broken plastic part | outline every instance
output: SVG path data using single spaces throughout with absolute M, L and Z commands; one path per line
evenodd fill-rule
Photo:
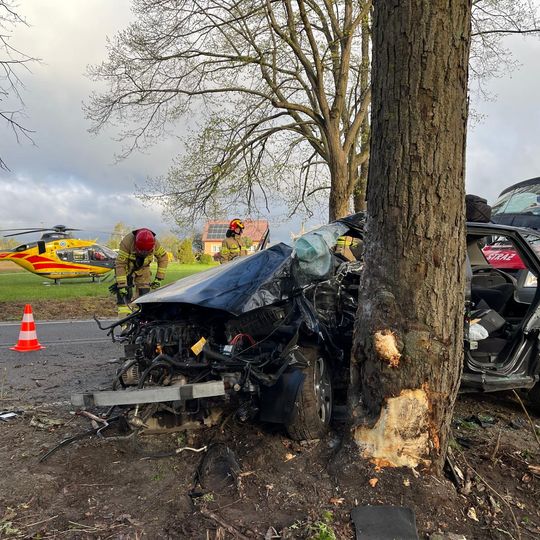
M 348 230 L 348 227 L 342 223 L 335 223 L 332 227 L 327 226 L 305 234 L 296 241 L 293 255 L 298 261 L 299 267 L 302 273 L 309 277 L 317 277 L 321 278 L 327 276 L 332 268 L 333 260 L 331 251 L 336 244 L 338 238 Z

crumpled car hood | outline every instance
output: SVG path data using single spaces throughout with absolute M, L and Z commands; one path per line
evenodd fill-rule
M 137 299 L 135 303 L 141 305 L 161 303 L 182 303 L 196 305 L 202 307 L 222 310 L 237 316 L 247 312 L 288 298 L 289 292 L 293 289 L 290 274 L 292 248 L 283 242 L 247 257 L 236 258 L 233 262 L 189 276 Z

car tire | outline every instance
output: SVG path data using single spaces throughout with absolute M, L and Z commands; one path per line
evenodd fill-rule
M 322 438 L 328 431 L 332 413 L 333 399 L 331 379 L 328 363 L 317 347 L 302 347 L 301 352 L 309 366 L 304 369 L 305 378 L 303 384 L 298 393 L 291 419 L 286 425 L 287 432 L 292 440 L 309 440 Z

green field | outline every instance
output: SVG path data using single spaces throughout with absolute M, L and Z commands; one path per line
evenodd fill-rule
M 105 280 L 100 283 L 92 283 L 89 278 L 81 279 L 69 279 L 63 280 L 57 285 L 52 281 L 26 271 L 18 271 L 14 264 L 12 273 L 8 271 L 0 273 L 0 302 L 27 302 L 40 299 L 67 299 L 85 297 L 106 297 L 111 295 L 107 288 L 113 283 L 113 273 Z M 171 262 L 168 267 L 166 277 L 163 284 L 167 284 L 192 274 L 209 269 L 215 265 L 192 264 L 188 265 Z M 154 274 L 155 267 L 151 266 Z

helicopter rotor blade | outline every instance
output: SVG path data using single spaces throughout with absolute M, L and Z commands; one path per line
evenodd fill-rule
M 90 231 L 86 229 L 75 228 L 67 227 L 64 225 L 55 225 L 55 226 L 44 228 L 46 227 L 34 228 L 29 227 L 23 228 L 0 229 L 0 235 L 4 237 L 9 237 L 27 234 L 43 232 L 58 233 L 67 233 L 73 231 L 82 231 L 91 232 L 113 236 L 117 234 L 113 232 L 107 231 Z M 1 234 L 6 232 L 11 234 Z
M 39 227 L 41 228 L 24 227 L 26 228 L 14 228 L 0 229 L 0 232 L 13 231 L 17 231 L 36 230 L 42 230 L 43 228 Z
M 15 236 L 28 234 L 46 231 L 49 229 L 41 229 L 25 230 L 21 229 L 22 232 L 18 232 L 9 234 L 2 235 L 5 237 L 10 237 Z
M 3 232 L 21 231 L 36 232 L 47 230 L 49 229 L 44 228 L 37 228 L 28 227 L 24 228 L 16 228 L 0 229 L 0 233 Z

